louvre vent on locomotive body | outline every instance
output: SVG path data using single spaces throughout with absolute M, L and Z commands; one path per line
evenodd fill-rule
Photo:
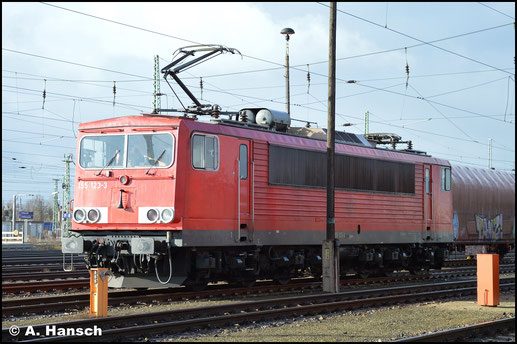
M 248 285 L 259 279 L 271 279 L 284 283 L 295 277 L 321 275 L 322 261 L 321 245 L 326 236 L 326 128 L 291 126 L 295 120 L 285 112 L 259 107 L 246 108 L 233 112 L 222 111 L 216 104 L 202 104 L 177 76 L 180 72 L 219 54 L 238 54 L 238 50 L 218 45 L 185 47 L 177 50 L 171 63 L 162 69 L 166 83 L 171 77 L 195 104 L 179 109 L 156 109 L 150 114 L 112 118 L 79 124 L 73 219 L 70 235 L 63 237 L 62 250 L 65 254 L 83 253 L 88 267 L 106 267 L 111 271 L 110 286 L 137 288 L 188 285 L 199 288 L 210 282 L 226 281 Z M 335 136 L 336 236 L 340 243 L 340 274 L 354 273 L 364 277 L 371 274 L 389 274 L 404 269 L 414 273 L 441 267 L 448 251 L 457 250 L 504 253 L 514 246 L 515 196 L 515 174 L 469 167 L 453 166 L 447 161 L 413 149 L 411 142 L 391 133 L 360 135 L 338 130 Z M 489 185 L 479 186 L 479 180 L 492 180 Z M 399 144 L 408 144 L 406 149 L 396 149 Z

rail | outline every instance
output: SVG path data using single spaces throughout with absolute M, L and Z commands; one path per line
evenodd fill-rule
M 497 334 L 505 330 L 515 332 L 515 317 L 502 319 L 456 328 L 435 332 L 418 336 L 403 338 L 392 342 L 428 342 L 451 341 L 460 341 L 481 335 L 486 335 L 487 332 L 492 332 Z

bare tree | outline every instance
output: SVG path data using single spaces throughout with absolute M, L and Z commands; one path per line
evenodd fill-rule
M 6 203 L 2 202 L 2 222 L 7 221 L 11 221 L 12 219 L 12 201 Z
M 23 209 L 19 210 L 33 212 L 33 221 L 40 222 L 51 222 L 53 213 L 53 205 L 52 201 L 48 199 L 46 201 L 41 195 L 37 195 L 33 198 L 28 199 L 24 202 Z

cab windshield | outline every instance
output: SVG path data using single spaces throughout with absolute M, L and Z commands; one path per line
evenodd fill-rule
M 79 163 L 81 167 L 90 169 L 115 168 L 147 168 L 154 166 L 157 168 L 170 166 L 173 160 L 173 136 L 167 132 L 160 134 L 141 134 L 119 135 L 109 135 L 87 136 L 83 137 L 80 144 L 80 150 Z
M 137 135 L 128 135 L 128 143 L 127 168 L 148 167 L 153 166 L 160 167 L 170 166 L 172 160 L 172 135 L 168 134 L 141 134 Z

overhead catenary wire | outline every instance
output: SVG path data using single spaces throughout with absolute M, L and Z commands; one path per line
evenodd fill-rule
M 495 9 L 494 8 L 487 5 L 483 3 L 479 2 L 478 2 L 479 4 L 488 8 L 503 15 L 512 19 L 515 20 L 515 18 L 507 14 Z
M 452 51 L 435 45 L 429 42 L 424 41 L 409 35 L 396 30 L 390 28 L 386 28 L 379 24 L 364 18 L 355 15 L 342 10 L 338 9 L 339 12 L 352 17 L 366 22 L 379 27 L 386 29 L 398 34 L 406 37 L 420 42 L 438 49 L 460 57 L 471 61 L 500 71 L 504 73 L 512 74 L 502 69 L 483 62 L 469 57 Z M 328 5 L 318 2 L 321 6 L 329 7 Z
M 483 86 L 496 82 L 509 78 L 510 77 L 504 77 L 493 80 L 479 84 L 473 85 L 468 87 L 455 90 L 453 90 L 430 96 L 426 96 L 426 99 L 428 99 L 442 96 L 447 95 L 454 93 L 463 91 L 478 87 Z
M 63 10 L 69 11 L 78 14 L 121 25 L 135 29 L 183 41 L 195 44 L 204 44 L 201 43 L 175 36 L 159 32 L 120 22 L 97 16 L 55 5 L 42 2 L 42 4 L 54 7 Z M 479 63 L 484 64 L 484 63 L 453 52 L 431 44 L 448 39 L 456 38 L 471 34 L 477 33 L 501 27 L 513 24 L 509 23 L 498 26 L 479 30 L 433 41 L 429 42 L 426 42 L 402 33 L 392 29 L 384 28 L 386 29 L 416 40 L 423 44 L 427 44 L 439 49 L 443 50 Z M 281 64 L 256 57 L 243 54 L 242 56 L 261 61 L 277 65 L 281 68 L 286 67 Z M 363 18 L 345 12 L 338 9 L 341 12 L 354 17 L 382 27 L 381 25 L 367 20 Z M 485 64 L 487 66 L 504 72 L 504 70 Z M 298 66 L 292 66 L 292 68 L 296 70 Z M 327 6 L 326 4 L 319 3 L 320 5 Z
M 508 104 L 510 96 L 509 90 L 510 88 L 510 82 L 511 78 L 512 77 L 508 76 L 507 89 L 507 97 L 506 101 L 505 114 L 504 121 L 506 121 L 506 116 L 508 108 Z
M 3 71 L 7 72 L 28 75 L 37 76 L 40 78 L 17 78 L 21 80 L 42 80 L 45 78 L 49 81 L 76 82 L 88 85 L 102 87 L 112 87 L 110 86 L 92 84 L 89 82 L 114 82 L 107 80 L 83 80 L 61 79 L 58 78 L 50 79 L 50 77 L 12 71 L 4 70 Z M 412 75 L 412 78 L 420 78 L 444 76 L 467 74 L 479 73 L 494 72 L 493 68 L 488 70 L 467 71 L 461 72 L 456 72 L 442 73 L 418 75 Z M 268 86 L 246 87 L 225 90 L 228 91 L 262 89 L 282 88 L 286 85 L 276 85 L 274 86 Z M 402 79 L 406 77 L 385 77 L 387 78 L 365 79 L 361 79 L 361 82 L 383 81 L 399 79 Z M 143 93 L 147 95 L 153 94 L 152 92 L 118 87 L 119 90 L 129 91 Z M 304 87 L 308 84 L 296 84 L 289 87 Z M 312 83 L 312 85 L 327 85 L 327 81 L 323 83 Z M 189 79 L 196 78 L 198 77 L 184 77 L 184 79 Z M 149 80 L 140 79 L 142 80 L 132 80 L 135 81 L 143 81 L 148 82 Z M 14 78 L 16 77 L 2 76 L 2 78 Z M 124 80 L 118 80 L 115 82 L 124 82 Z M 9 102 L 5 102 L 2 104 L 9 104 Z M 506 68 L 510 70 L 516 68 Z M 513 80 L 510 75 L 510 80 Z M 52 101 L 47 99 L 47 102 Z M 194 87 L 193 85 L 188 87 Z
M 438 102 L 431 100 L 425 99 L 421 96 L 417 96 L 407 95 L 407 97 L 411 97 L 411 98 L 423 100 L 434 104 L 446 107 L 460 111 L 464 112 L 478 115 L 481 117 L 490 118 L 485 115 L 468 110 L 463 109 L 453 106 Z M 382 90 L 382 91 L 399 95 L 404 96 L 404 94 L 386 89 L 380 89 L 376 87 L 362 83 L 358 82 L 357 81 L 356 85 L 362 86 L 374 89 Z M 502 120 L 497 120 L 503 122 L 505 122 Z
M 59 93 L 53 92 L 49 92 L 46 94 L 51 95 L 53 95 L 69 97 L 70 98 L 79 99 L 83 101 L 90 101 L 102 103 L 107 103 L 111 104 L 113 102 L 101 100 L 99 99 L 103 97 L 92 98 L 94 97 L 83 97 L 75 95 L 70 95 Z M 126 107 L 130 107 L 134 110 L 138 110 L 143 112 L 142 108 L 150 108 L 150 106 L 142 106 L 134 104 L 123 103 L 117 102 L 117 106 Z M 22 88 L 20 87 L 16 89 L 24 90 L 33 91 L 37 92 L 37 90 L 26 88 Z M 15 88 L 17 88 L 16 87 L 8 85 L 2 85 L 2 87 Z
M 435 102 L 433 101 L 427 100 L 427 102 L 433 102 L 440 105 L 447 106 L 453 108 L 458 109 L 458 108 Z M 370 86 L 358 83 L 357 84 L 364 86 L 371 87 L 371 88 L 380 90 L 382 90 L 371 86 Z M 475 113 L 467 110 L 465 110 L 461 109 L 459 110 L 468 112 L 476 114 Z M 476 140 L 472 141 L 476 143 L 483 144 Z M 387 91 L 393 93 L 398 94 L 397 92 L 389 91 Z M 260 99 L 266 101 L 272 101 L 270 100 L 264 99 Z M 422 99 L 422 97 L 416 97 L 414 98 L 421 99 Z M 478 115 L 485 117 L 487 117 L 483 115 L 479 114 Z M 223 92 L 226 93 L 230 93 L 228 92 Z M 297 104 L 292 104 L 295 105 L 299 105 Z M 254 97 L 252 98 L 256 98 L 258 97 Z M 386 91 L 388 90 L 383 90 Z M 244 97 L 246 97 L 245 95 Z
M 415 77 L 417 76 L 412 76 L 412 78 Z M 427 98 L 429 98 L 428 96 Z M 436 96 L 436 95 L 435 94 L 435 96 Z

